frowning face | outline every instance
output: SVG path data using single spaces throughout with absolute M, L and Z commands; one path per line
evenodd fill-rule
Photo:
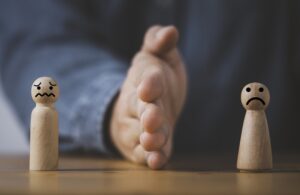
M 260 83 L 255 82 L 253 83 L 247 84 L 243 89 L 241 93 L 241 101 L 243 105 L 244 108 L 248 110 L 261 110 L 265 109 L 268 105 L 270 100 L 270 96 L 268 88 L 264 85 Z
M 34 81 L 31 89 L 31 93 L 33 101 L 37 103 L 54 103 L 57 99 L 59 95 L 59 89 L 56 82 L 51 78 L 49 77 L 40 77 Z

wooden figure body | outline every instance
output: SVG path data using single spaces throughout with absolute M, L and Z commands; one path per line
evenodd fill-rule
M 246 115 L 245 115 L 240 143 L 237 164 L 237 169 L 244 171 L 260 171 L 265 170 L 272 169 L 272 152 L 268 124 L 264 109 L 268 106 L 270 98 L 269 91 L 265 85 L 258 83 L 250 83 L 243 88 L 241 95 L 241 100 L 243 105 L 246 110 Z
M 31 115 L 30 134 L 30 170 L 56 170 L 58 166 L 58 158 L 59 154 L 58 149 L 58 115 L 54 105 L 54 103 L 57 99 L 59 95 L 59 89 L 56 83 L 52 78 L 46 77 L 40 77 L 33 83 L 32 90 L 32 99 L 36 102 L 36 106 L 33 110 Z

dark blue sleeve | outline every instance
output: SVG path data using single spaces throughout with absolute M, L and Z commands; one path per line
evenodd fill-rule
M 104 153 L 109 151 L 105 142 L 105 132 L 109 130 L 104 127 L 107 110 L 113 98 L 117 93 L 126 73 L 128 63 L 115 54 L 105 43 L 105 29 L 99 28 L 97 22 L 92 19 L 93 15 L 83 10 L 81 6 L 86 6 L 83 1 L 1 1 L 0 10 L 0 70 L 3 86 L 7 96 L 15 107 L 17 112 L 26 128 L 26 134 L 29 134 L 30 113 L 34 106 L 30 94 L 30 88 L 33 81 L 39 76 L 50 76 L 56 79 L 60 87 L 61 94 L 56 106 L 59 113 L 60 139 L 60 148 L 64 151 L 69 151 L 77 149 L 98 151 Z

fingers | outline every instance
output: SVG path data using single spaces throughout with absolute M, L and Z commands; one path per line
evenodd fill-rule
M 141 125 L 139 128 L 142 128 L 142 132 L 144 131 L 149 133 L 152 134 L 156 133 L 160 131 L 165 135 L 167 135 L 167 129 L 165 126 L 166 121 L 164 111 L 163 113 L 162 105 L 157 103 L 148 103 L 138 100 L 132 100 L 137 98 L 136 97 L 132 97 L 131 100 L 127 101 L 128 110 L 130 113 L 132 117 L 132 119 L 138 120 L 139 121 Z
M 133 126 L 131 125 L 130 128 L 135 129 L 137 128 L 142 130 L 139 132 L 133 132 L 129 139 L 125 132 L 123 139 L 125 142 L 128 141 L 134 142 L 131 140 L 138 139 L 141 144 L 147 151 L 151 151 L 160 149 L 165 144 L 168 134 L 168 130 L 166 127 L 166 122 L 165 115 L 163 111 L 162 104 L 159 104 L 159 102 L 150 103 L 144 102 L 138 99 L 134 93 L 128 96 L 129 99 L 124 102 L 127 102 L 128 110 L 133 118 L 130 120 L 135 120 L 138 122 L 132 121 L 128 121 L 128 125 L 139 122 L 140 126 L 137 125 Z M 141 135 L 137 138 L 138 133 Z M 126 125 L 126 121 L 122 122 Z
M 140 164 L 146 164 L 152 169 L 161 169 L 167 163 L 168 159 L 168 158 L 163 151 L 160 151 L 148 152 L 144 150 L 143 146 L 139 145 L 134 149 L 134 154 L 132 158 L 133 161 Z
M 139 138 L 140 144 L 144 147 L 146 151 L 153 151 L 160 150 L 165 144 L 169 135 L 169 130 L 170 130 L 167 125 L 168 124 L 166 120 L 164 112 L 162 111 L 161 104 L 160 105 L 156 103 L 148 103 L 145 108 L 144 111 L 141 116 L 141 124 L 143 129 L 143 133 L 141 134 Z
M 140 52 L 134 58 L 130 69 L 127 76 L 127 81 L 122 89 L 124 95 L 119 96 L 123 100 L 121 106 L 126 110 L 128 116 L 128 110 L 133 121 L 127 123 L 131 125 L 126 126 L 126 119 L 118 118 L 124 122 L 123 126 L 124 132 L 119 131 L 119 135 L 122 145 L 118 148 L 123 148 L 125 157 L 137 163 L 147 164 L 151 169 L 158 169 L 165 165 L 169 157 L 167 155 L 171 149 L 167 146 L 169 142 L 172 132 L 170 127 L 171 123 L 167 118 L 162 101 L 164 96 L 168 91 L 166 87 L 168 83 L 166 77 L 171 74 L 176 74 L 176 64 L 181 63 L 181 59 L 176 48 L 178 37 L 178 33 L 175 27 L 170 26 L 166 27 L 155 26 L 146 33 L 143 46 Z
M 151 76 L 151 74 L 162 73 L 164 72 L 164 70 L 168 65 L 166 62 L 159 58 L 151 54 L 144 52 L 138 52 L 133 59 L 131 68 L 129 69 L 128 76 L 126 77 L 130 78 L 130 80 L 133 85 L 138 86 L 147 76 Z
M 161 97 L 163 92 L 164 87 L 163 86 L 163 71 L 159 68 L 152 68 L 154 69 L 150 70 L 145 74 L 144 78 L 139 85 L 137 89 L 137 94 L 139 98 L 143 101 L 148 102 L 153 102 Z
M 147 153 L 144 149 L 143 146 L 141 146 L 140 144 L 136 146 L 133 152 L 132 160 L 137 163 L 142 164 L 146 164 L 146 159 Z
M 129 69 L 127 77 L 131 83 L 133 85 L 137 87 L 141 84 L 145 86 L 141 88 L 144 90 L 146 99 L 144 100 L 148 102 L 147 98 L 150 94 L 154 94 L 154 95 L 158 94 L 163 91 L 163 85 L 168 74 L 172 71 L 176 74 L 181 71 L 184 71 L 183 63 L 180 54 L 176 48 L 165 55 L 164 59 L 158 57 L 152 54 L 142 51 L 137 53 L 133 59 L 131 68 Z M 157 93 L 154 93 L 154 90 L 157 90 Z M 149 88 L 148 86 L 153 86 Z M 147 93 L 149 91 L 152 93 Z
M 163 168 L 163 166 L 167 163 L 168 159 L 168 158 L 164 153 L 160 151 L 155 151 L 157 152 L 150 152 L 147 157 L 147 165 L 152 169 L 159 169 Z
M 146 132 L 142 133 L 140 137 L 140 143 L 144 148 L 147 151 L 157 151 L 159 150 L 165 145 L 167 136 L 165 134 L 163 131 L 159 131 L 155 133 L 150 133 Z
M 163 124 L 165 121 L 164 114 L 161 107 L 158 105 L 154 103 L 150 103 L 146 105 L 145 104 L 145 108 L 140 117 L 141 123 L 145 131 L 149 133 L 155 133 L 156 130 L 162 128 Z
M 130 70 L 128 74 L 129 82 L 123 87 L 123 91 L 126 91 L 126 99 L 128 110 L 130 110 L 131 115 L 136 117 L 141 118 L 141 114 L 144 110 L 146 104 L 151 103 L 156 103 L 157 101 L 161 101 L 164 91 L 166 87 L 165 80 L 166 75 L 169 71 L 164 69 L 164 66 L 162 61 L 148 54 L 140 53 L 133 61 L 133 67 L 139 66 L 139 68 L 135 68 Z M 156 107 L 151 107 L 153 108 L 149 108 L 149 112 L 151 111 L 156 113 L 150 115 L 155 115 L 160 116 L 163 114 L 157 114 L 157 112 L 163 112 Z M 154 124 L 161 123 L 158 121 L 153 121 L 159 118 L 156 117 L 151 120 Z M 146 128 L 148 129 L 148 124 L 146 121 Z M 149 129 L 153 129 L 153 128 L 149 126 Z M 147 113 L 144 114 L 147 115 Z
M 144 51 L 160 56 L 162 56 L 172 49 L 175 48 L 179 37 L 179 34 L 175 26 L 168 26 L 164 27 L 160 26 L 153 26 L 147 31 L 144 38 L 144 42 L 142 47 L 142 51 Z
M 134 118 L 124 118 L 122 121 L 122 131 L 119 131 L 118 135 L 117 135 L 119 139 L 118 138 L 120 146 L 125 150 L 133 150 L 139 143 L 139 138 L 142 132 L 141 126 L 139 120 Z
M 181 57 L 180 53 L 177 48 L 177 44 L 179 37 L 179 33 L 176 27 L 172 26 L 164 26 L 166 27 L 158 26 L 154 26 L 149 28 L 144 37 L 144 42 L 142 47 L 141 52 L 149 53 L 165 61 L 167 65 L 169 65 L 172 67 L 177 67 L 178 64 L 184 64 Z

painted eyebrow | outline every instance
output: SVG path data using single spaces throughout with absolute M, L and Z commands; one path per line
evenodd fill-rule
M 34 83 L 34 86 L 40 86 L 41 85 L 41 81 L 40 83 L 36 85 Z
M 56 86 L 56 84 L 52 84 L 51 82 L 48 83 L 52 86 Z

